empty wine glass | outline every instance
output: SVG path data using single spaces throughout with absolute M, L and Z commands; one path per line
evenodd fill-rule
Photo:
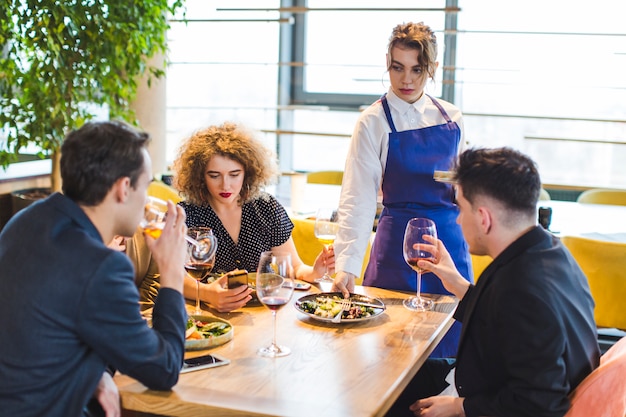
M 289 355 L 291 351 L 288 347 L 278 345 L 276 342 L 276 315 L 277 311 L 288 303 L 292 296 L 294 290 L 295 284 L 291 259 L 291 254 L 284 252 L 278 252 L 268 251 L 262 253 L 260 259 L 256 276 L 256 288 L 257 296 L 261 303 L 271 310 L 273 318 L 273 339 L 271 345 L 261 348 L 257 352 L 260 356 L 269 357 L 277 357 Z
M 421 297 L 421 277 L 422 269 L 418 267 L 417 263 L 421 260 L 427 260 L 434 261 L 436 253 L 434 245 L 423 238 L 424 234 L 437 239 L 437 233 L 435 224 L 432 220 L 424 218 L 412 218 L 407 223 L 404 236 L 403 251 L 404 257 L 409 266 L 416 271 L 417 277 L 417 285 L 416 296 L 408 299 L 404 300 L 403 304 L 407 309 L 415 311 L 424 311 L 433 309 L 433 301 L 425 299 Z
M 189 243 L 188 248 L 188 255 L 184 267 L 187 273 L 196 280 L 197 285 L 195 311 L 195 314 L 198 315 L 202 313 L 200 306 L 200 282 L 209 275 L 213 268 L 215 263 L 215 257 L 217 246 L 217 239 L 210 228 L 206 227 L 193 227 L 188 229 L 187 235 L 197 242 L 209 247 L 210 256 L 208 257 L 203 253 L 198 253 L 197 247 Z
M 145 233 L 156 239 L 160 237 L 163 229 L 168 208 L 166 202 L 156 197 L 148 196 L 147 201 L 144 207 L 144 215 L 140 223 L 140 226 Z M 202 242 L 196 240 L 189 234 L 185 236 L 187 241 L 195 247 L 195 252 L 197 257 L 207 259 L 214 256 L 214 248 L 206 245 Z
M 339 225 L 338 226 L 337 210 L 330 208 L 319 208 L 316 214 L 314 229 L 315 236 L 324 246 L 327 250 L 333 244 L 337 234 Z M 326 265 L 325 273 L 322 277 L 317 279 L 316 282 L 332 282 L 333 278 L 329 275 L 328 266 Z

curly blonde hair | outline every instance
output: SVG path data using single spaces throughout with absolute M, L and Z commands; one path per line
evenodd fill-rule
M 198 205 L 207 205 L 210 200 L 210 195 L 205 182 L 205 170 L 212 157 L 218 155 L 231 159 L 241 164 L 244 168 L 244 179 L 239 198 L 240 205 L 257 197 L 265 186 L 270 184 L 277 178 L 278 170 L 275 156 L 272 151 L 263 145 L 251 132 L 240 125 L 230 122 L 226 122 L 221 125 L 215 125 L 199 131 L 184 141 L 179 150 L 173 166 L 174 174 L 174 185 L 188 202 Z
M 388 56 L 387 69 L 390 70 L 392 59 L 392 49 L 397 46 L 402 49 L 414 49 L 419 51 L 418 60 L 420 67 L 427 72 L 429 78 L 434 79 L 436 67 L 437 53 L 437 40 L 435 35 L 431 28 L 422 22 L 417 23 L 410 22 L 396 25 L 392 31 L 388 45 Z

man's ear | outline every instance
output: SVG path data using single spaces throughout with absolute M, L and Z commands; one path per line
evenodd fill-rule
M 129 195 L 131 187 L 131 182 L 130 177 L 121 177 L 114 183 L 113 188 L 115 198 L 117 203 L 125 203 Z
M 480 217 L 480 222 L 481 230 L 485 235 L 490 232 L 493 224 L 493 219 L 491 211 L 485 206 L 478 207 L 478 214 Z

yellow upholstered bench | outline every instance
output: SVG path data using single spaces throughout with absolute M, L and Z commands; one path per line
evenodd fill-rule
M 590 204 L 625 205 L 626 205 L 626 190 L 600 189 L 591 189 L 585 191 L 578 196 L 577 202 L 581 203 Z
M 176 189 L 160 181 L 152 181 L 148 187 L 147 191 L 147 195 L 161 199 L 165 201 L 170 200 L 175 204 L 183 200 L 182 199 Z
M 338 185 L 342 185 L 343 177 L 343 171 L 320 171 L 316 172 L 311 172 L 307 173 L 307 183 L 312 184 L 323 184 Z
M 590 290 L 596 305 L 594 312 L 596 323 L 598 327 L 614 328 L 626 330 L 626 315 L 622 304 L 626 298 L 626 243 L 597 240 L 572 236 L 565 236 L 561 238 L 562 242 L 569 250 L 586 276 L 589 283 Z
M 491 257 L 487 255 L 482 256 L 476 255 L 471 254 L 471 258 L 472 266 L 474 277 L 474 282 L 476 282 L 482 273 L 492 261 Z

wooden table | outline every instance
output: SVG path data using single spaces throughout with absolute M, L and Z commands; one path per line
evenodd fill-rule
M 388 306 L 384 314 L 372 320 L 358 323 L 336 324 L 317 321 L 300 313 L 293 307 L 293 302 L 307 292 L 296 292 L 290 304 L 278 312 L 277 342 L 290 347 L 292 352 L 289 356 L 278 358 L 264 358 L 256 354 L 257 349 L 270 343 L 272 335 L 271 311 L 261 305 L 246 307 L 228 314 L 213 313 L 230 321 L 234 326 L 234 339 L 226 344 L 208 351 L 232 360 L 230 365 L 183 374 L 172 391 L 164 392 L 152 391 L 127 376 L 117 375 L 115 380 L 119 388 L 124 409 L 170 416 L 195 417 L 207 415 L 216 416 L 326 416 L 383 416 L 453 323 L 452 315 L 458 300 L 449 296 L 433 296 L 435 307 L 434 311 L 422 313 L 411 312 L 402 306 L 402 301 L 412 294 L 367 287 L 357 287 L 357 293 L 378 297 Z M 207 352 L 188 352 L 188 356 L 197 356 Z M 312 292 L 320 291 L 313 286 Z
M 558 236 L 580 236 L 594 239 L 621 242 L 626 242 L 626 206 L 595 204 L 588 204 L 551 200 L 553 201 L 540 201 L 538 206 L 543 207 L 547 206 L 552 208 L 552 221 L 549 229 Z

